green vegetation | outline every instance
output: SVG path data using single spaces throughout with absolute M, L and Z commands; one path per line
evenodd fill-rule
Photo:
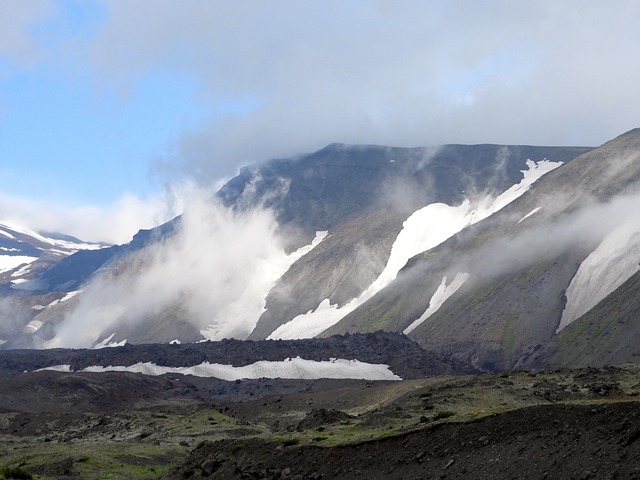
M 33 475 L 29 472 L 19 467 L 6 467 L 2 469 L 1 468 L 0 473 L 4 479 L 29 480 L 33 479 Z
M 457 414 L 453 411 L 447 410 L 443 411 L 440 411 L 435 414 L 433 418 L 434 421 L 451 417 Z
M 561 366 L 579 366 L 605 363 L 602 359 L 610 359 L 609 351 L 620 349 L 624 351 L 624 346 L 629 344 L 635 337 L 628 335 L 628 323 L 636 321 L 640 312 L 640 298 L 635 294 L 640 286 L 640 274 L 636 273 L 620 287 L 602 301 L 586 314 L 562 330 L 553 343 L 552 348 L 551 364 Z
M 226 452 L 243 456 L 252 448 L 254 438 L 286 447 L 311 444 L 323 449 L 401 435 L 417 430 L 435 428 L 443 422 L 462 423 L 523 407 L 554 403 L 595 403 L 636 400 L 640 395 L 640 366 L 623 369 L 597 369 L 535 373 L 519 372 L 498 375 L 446 376 L 396 382 L 383 382 L 339 389 L 328 396 L 326 391 L 288 396 L 286 412 L 282 408 L 281 395 L 244 402 L 228 409 L 238 417 L 233 418 L 199 404 L 188 408 L 162 408 L 162 416 L 152 409 L 111 414 L 108 422 L 103 421 L 104 414 L 84 414 L 81 420 L 51 435 L 51 441 L 43 442 L 41 437 L 13 437 L 5 432 L 0 439 L 0 454 L 5 465 L 16 467 L 37 479 L 48 480 L 56 477 L 55 470 L 66 464 L 81 479 L 142 480 L 158 479 L 170 469 L 183 462 L 191 450 L 220 441 Z M 304 428 L 304 420 L 311 410 L 309 401 L 317 408 L 338 409 L 353 416 L 348 420 L 329 422 Z M 6 432 L 17 417 L 15 413 L 0 413 L 0 424 Z M 6 469 L 0 473 L 0 479 L 23 478 Z M 425 407 L 435 412 L 426 416 Z M 154 432 L 147 436 L 140 436 L 145 432 Z
M 296 445 L 300 443 L 300 439 L 298 438 L 284 438 L 279 441 L 281 442 L 283 446 L 291 446 Z

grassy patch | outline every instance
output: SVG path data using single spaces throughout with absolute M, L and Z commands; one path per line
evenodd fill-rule
M 5 467 L 0 470 L 0 475 L 5 479 L 28 480 L 33 479 L 33 475 L 29 472 L 19 467 Z
M 297 445 L 300 443 L 300 439 L 298 438 L 282 438 L 281 440 L 280 438 L 280 443 L 284 446 L 292 446 Z

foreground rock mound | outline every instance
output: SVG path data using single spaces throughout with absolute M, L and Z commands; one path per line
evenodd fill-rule
M 599 405 L 545 405 L 526 408 L 463 424 L 444 424 L 412 433 L 358 444 L 332 448 L 287 446 L 286 441 L 273 442 L 254 439 L 243 443 L 224 441 L 203 444 L 194 450 L 185 464 L 164 476 L 164 480 L 216 478 L 234 479 L 249 478 L 280 479 L 418 479 L 426 478 L 477 479 L 516 478 L 520 479 L 557 478 L 592 479 L 605 478 L 630 479 L 640 478 L 640 404 L 636 402 Z

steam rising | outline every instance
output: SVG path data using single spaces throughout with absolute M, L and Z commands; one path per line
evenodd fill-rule
M 283 252 L 283 239 L 276 235 L 277 224 L 271 211 L 259 208 L 241 213 L 233 212 L 216 203 L 200 199 L 191 204 L 185 212 L 179 233 L 129 259 L 112 274 L 101 276 L 86 288 L 73 312 L 62 322 L 54 338 L 46 343 L 46 347 L 90 347 L 103 336 L 118 330 L 120 323 L 130 327 L 145 320 L 163 315 L 169 309 L 180 309 L 186 319 L 208 339 L 244 338 L 251 332 L 264 308 L 265 297 L 275 281 L 284 273 L 295 260 L 315 246 L 324 237 L 320 234 L 313 244 L 288 255 Z

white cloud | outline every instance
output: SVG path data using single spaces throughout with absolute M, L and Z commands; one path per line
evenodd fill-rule
M 271 211 L 259 208 L 236 214 L 204 196 L 189 203 L 182 218 L 181 227 L 175 236 L 139 252 L 116 272 L 96 279 L 85 287 L 74 309 L 57 328 L 56 336 L 48 342 L 47 346 L 90 347 L 101 335 L 117 332 L 121 323 L 129 327 L 158 316 L 168 308 L 180 307 L 187 318 L 207 339 L 246 338 L 253 329 L 265 307 L 265 299 L 272 286 L 297 258 L 317 243 L 291 255 L 285 254 L 280 238 L 276 233 L 277 224 Z
M 27 2 L 8 0 L 0 0 L 0 59 L 4 59 L 20 65 L 26 66 L 30 65 L 40 57 L 40 49 L 33 35 L 33 30 L 36 25 L 47 18 L 55 12 L 54 4 L 49 0 L 31 0 Z
M 633 0 L 602 1 L 544 0 L 536 2 L 478 1 L 329 1 L 290 2 L 188 0 L 178 3 L 169 0 L 109 1 L 96 2 L 105 13 L 88 27 L 92 35 L 73 35 L 50 46 L 35 43 L 28 29 L 47 15 L 61 15 L 49 2 L 4 2 L 0 28 L 0 54 L 15 59 L 39 58 L 50 64 L 60 65 L 84 79 L 90 72 L 97 86 L 107 83 L 127 88 L 146 75 L 160 73 L 193 79 L 199 90 L 199 99 L 215 113 L 188 132 L 176 132 L 176 140 L 155 158 L 172 166 L 161 170 L 209 181 L 233 174 L 239 164 L 312 151 L 332 142 L 365 143 L 412 146 L 456 143 L 559 144 L 597 145 L 637 125 L 637 106 L 640 102 L 640 63 L 632 61 L 640 47 L 640 33 L 636 20 L 640 15 L 640 3 Z M 140 205 L 134 206 L 140 216 L 151 215 Z
M 91 45 L 92 57 L 102 76 L 124 83 L 145 72 L 160 69 L 186 71 L 200 80 L 202 98 L 214 105 L 249 102 L 253 107 L 215 117 L 178 143 L 178 157 L 191 168 L 217 175 L 231 164 L 308 151 L 334 141 L 404 145 L 483 142 L 561 144 L 597 144 L 636 125 L 636 111 L 630 106 L 640 103 L 640 66 L 630 62 L 640 45 L 640 37 L 634 21 L 640 13 L 640 4 L 632 1 L 602 2 L 547 1 L 516 4 L 497 0 L 488 2 L 344 2 L 192 2 L 148 1 L 130 2 L 108 1 L 108 20 Z
M 0 193 L 0 219 L 13 224 L 23 225 L 37 231 L 57 232 L 71 235 L 86 241 L 120 244 L 128 242 L 137 231 L 144 228 L 151 228 L 167 221 L 183 212 L 184 206 L 193 193 L 193 185 L 186 183 L 174 186 L 170 191 L 148 198 L 143 198 L 125 191 L 115 203 L 108 205 L 58 205 L 42 200 L 35 200 L 30 198 Z

